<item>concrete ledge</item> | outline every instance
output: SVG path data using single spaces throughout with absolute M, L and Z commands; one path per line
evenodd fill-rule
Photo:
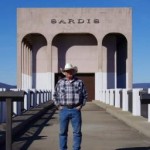
M 12 136 L 14 137 L 19 134 L 20 134 L 24 131 L 26 127 L 30 126 L 30 124 L 34 122 L 45 113 L 50 109 L 52 110 L 52 114 L 54 113 L 56 109 L 53 103 L 53 101 L 49 101 L 47 102 L 42 104 L 38 106 L 23 113 L 22 115 L 14 117 L 13 119 L 12 117 L 12 130 L 13 128 L 12 134 L 13 134 Z M 6 123 L 2 123 L 1 125 L 0 123 L 0 144 L 4 144 L 5 142 L 5 137 Z
M 121 120 L 128 125 L 137 130 L 141 133 L 148 137 L 150 137 L 150 123 L 147 122 L 149 121 L 145 118 L 141 116 L 133 116 L 130 112 L 124 111 L 123 111 L 119 108 L 117 108 L 113 106 L 111 106 L 107 104 L 101 102 L 97 100 L 93 101 L 92 102 L 101 107 L 105 109 L 106 111 L 107 112 L 114 116 L 120 120 Z

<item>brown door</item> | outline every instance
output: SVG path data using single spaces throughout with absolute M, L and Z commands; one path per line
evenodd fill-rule
M 88 73 L 81 74 L 79 72 L 76 76 L 80 79 L 83 80 L 84 83 L 87 91 L 88 93 L 88 100 L 86 101 L 91 101 L 95 99 L 95 79 L 94 74 L 90 73 L 86 74 Z M 55 85 L 59 79 L 65 76 L 62 75 L 62 73 L 57 73 L 59 74 L 55 74 Z

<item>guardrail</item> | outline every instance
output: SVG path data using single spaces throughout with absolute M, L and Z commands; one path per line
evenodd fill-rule
M 110 89 L 100 90 L 100 101 L 104 103 L 115 107 L 118 108 L 122 109 L 122 111 L 127 111 L 131 112 L 133 116 L 142 116 L 142 111 L 146 111 L 143 109 L 142 110 L 142 105 L 147 105 L 147 114 L 148 122 L 150 122 L 150 89 L 144 89 L 141 88 L 137 89 Z
M 47 90 L 42 90 L 30 89 L 26 89 L 28 90 L 23 90 L 24 92 L 24 100 L 21 102 L 13 102 L 13 106 L 12 110 L 13 112 L 13 116 L 19 115 L 23 112 L 27 111 L 33 108 L 38 106 L 39 105 L 48 101 L 51 100 L 51 91 Z M 6 122 L 6 102 L 4 101 L 0 101 L 0 123 Z M 10 89 L 10 91 L 20 91 L 20 89 Z M 0 89 L 0 91 L 7 91 L 5 90 L 7 89 L 4 88 Z
M 6 138 L 5 143 L 6 141 L 6 150 L 11 150 L 12 148 L 12 117 L 23 114 L 27 111 L 37 107 L 40 105 L 45 103 L 51 100 L 51 92 L 47 90 L 40 90 L 32 89 L 24 90 L 14 89 L 10 89 L 9 91 L 3 88 L 4 89 L 0 89 L 0 123 L 6 122 Z
M 12 148 L 12 102 L 16 101 L 18 102 L 23 100 L 24 98 L 24 91 L 16 91 L 18 92 L 14 91 L 16 92 L 12 91 L 4 91 L 0 92 L 0 101 L 2 101 L 6 102 L 6 117 L 7 115 L 6 119 L 7 117 L 6 122 L 6 150 L 11 150 Z

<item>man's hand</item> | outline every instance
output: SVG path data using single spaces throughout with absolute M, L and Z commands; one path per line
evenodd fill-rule
M 63 108 L 63 106 L 59 106 L 58 109 L 58 110 L 62 110 Z
M 80 105 L 76 107 L 77 110 L 81 110 L 82 106 L 83 105 Z

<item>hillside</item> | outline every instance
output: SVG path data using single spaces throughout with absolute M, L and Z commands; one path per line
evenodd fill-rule
M 16 88 L 18 86 L 14 85 L 11 85 L 3 83 L 0 83 L 0 88 L 6 88 L 8 90 L 12 88 Z
M 133 83 L 133 88 L 150 88 L 150 83 Z

